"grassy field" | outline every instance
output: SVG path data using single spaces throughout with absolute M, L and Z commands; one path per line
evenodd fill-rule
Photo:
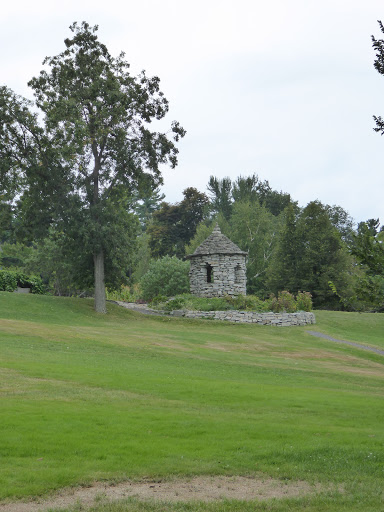
M 22 295 L 0 292 L 0 500 L 33 497 L 67 486 L 86 484 L 95 480 L 114 480 L 203 475 L 265 475 L 286 481 L 302 480 L 324 484 L 340 484 L 341 491 L 329 490 L 314 496 L 258 503 L 232 502 L 217 504 L 169 504 L 165 506 L 131 501 L 116 506 L 100 505 L 98 511 L 218 511 L 295 510 L 318 511 L 383 511 L 384 455 L 383 356 L 310 336 L 305 330 L 317 330 L 335 337 L 384 348 L 384 315 L 316 311 L 317 326 L 285 328 L 144 316 L 110 304 L 108 316 L 94 314 L 92 300 Z

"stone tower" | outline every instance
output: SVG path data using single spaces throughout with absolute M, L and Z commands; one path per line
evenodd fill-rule
M 247 253 L 243 251 L 229 239 L 221 233 L 217 223 L 212 233 L 194 252 L 194 253 L 186 257 L 191 263 L 189 275 L 190 277 L 190 288 L 191 294 L 202 297 L 221 297 L 226 295 L 235 296 L 241 294 L 246 296 L 246 259 Z

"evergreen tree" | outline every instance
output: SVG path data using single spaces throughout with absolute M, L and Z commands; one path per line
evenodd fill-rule
M 297 218 L 293 204 L 290 204 L 283 213 L 283 226 L 277 243 L 277 247 L 272 259 L 268 272 L 267 284 L 271 291 L 276 294 L 280 291 L 287 290 L 298 292 L 299 288 L 298 268 L 300 261 L 300 243 L 297 230 Z
M 224 178 L 220 180 L 213 176 L 210 176 L 209 181 L 207 188 L 210 194 L 211 209 L 214 214 L 222 214 L 227 221 L 231 215 L 232 205 L 232 200 L 231 196 L 232 190 L 232 183 L 229 177 Z
M 328 214 L 327 208 L 318 201 L 312 201 L 301 211 L 296 220 L 292 208 L 287 209 L 284 229 L 272 264 L 268 273 L 268 283 L 273 293 L 286 288 L 289 292 L 308 291 L 313 295 L 314 305 L 318 307 L 339 307 L 338 300 L 333 294 L 328 282 L 333 282 L 337 289 L 344 292 L 351 286 L 352 261 L 337 229 L 333 226 Z

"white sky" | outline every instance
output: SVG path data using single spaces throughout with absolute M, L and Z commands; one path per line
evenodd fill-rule
M 384 138 L 374 132 L 372 115 L 384 115 L 384 78 L 373 68 L 374 54 L 370 37 L 383 38 L 377 23 L 378 18 L 384 20 L 384 4 L 382 0 L 211 0 L 123 0 L 69 0 L 65 2 L 54 0 L 21 0 L 1 6 L 0 16 L 0 85 L 7 85 L 17 93 L 32 98 L 26 82 L 38 74 L 45 56 L 57 54 L 64 49 L 64 39 L 70 36 L 69 25 L 74 21 L 99 24 L 99 38 L 114 56 L 124 50 L 134 75 L 144 68 L 149 76 L 160 76 L 163 91 L 171 103 L 167 122 L 177 119 L 188 132 L 180 144 L 179 166 L 174 170 L 164 169 L 166 199 L 171 202 L 180 201 L 185 188 L 191 185 L 204 192 L 211 173 L 218 177 L 258 174 L 262 180 L 267 179 L 273 188 L 289 192 L 302 206 L 314 199 L 342 206 L 358 221 L 379 217 L 384 224 L 384 171 L 383 166 Z

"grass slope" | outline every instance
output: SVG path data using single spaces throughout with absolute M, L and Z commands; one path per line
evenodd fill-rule
M 282 479 L 298 479 L 327 483 L 342 482 L 346 492 L 266 504 L 232 504 L 228 510 L 316 510 L 381 510 L 384 468 L 383 356 L 315 338 L 306 333 L 307 328 L 280 328 L 145 316 L 108 304 L 108 316 L 94 314 L 92 301 L 75 299 L 0 293 L 0 499 L 39 495 L 64 486 L 82 484 L 98 479 L 116 479 L 178 476 L 205 474 L 251 475 L 261 473 Z M 307 327 L 344 339 L 384 347 L 384 315 L 323 312 L 316 312 L 318 325 Z M 227 510 L 214 504 L 195 506 L 169 504 L 165 510 Z M 164 510 L 154 505 L 130 502 L 128 510 Z

